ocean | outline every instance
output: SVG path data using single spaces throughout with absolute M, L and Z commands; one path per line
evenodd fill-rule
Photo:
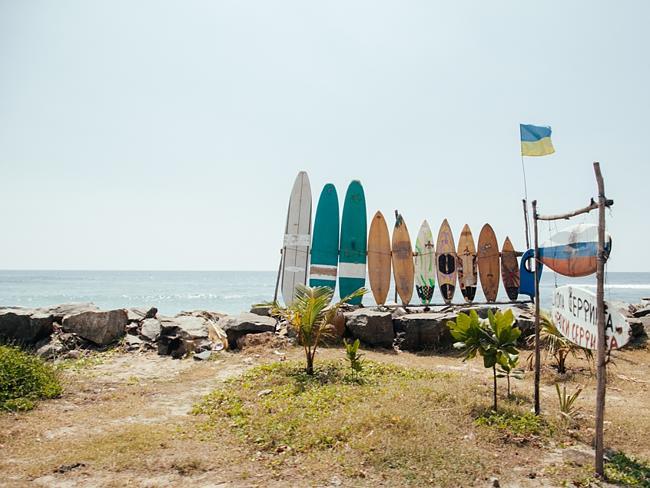
M 45 271 L 5 270 L 0 272 L 0 306 L 13 306 L 36 307 L 75 302 L 92 302 L 104 309 L 156 306 L 162 314 L 172 315 L 184 310 L 209 310 L 236 313 L 249 310 L 251 304 L 272 300 L 277 273 L 270 271 Z M 608 272 L 605 296 L 607 300 L 631 303 L 639 303 L 643 297 L 650 297 L 650 273 Z M 558 284 L 580 284 L 595 290 L 595 276 L 571 279 L 545 271 L 540 286 L 542 308 L 550 308 L 553 288 Z M 366 305 L 375 304 L 370 293 L 363 299 Z M 434 302 L 442 302 L 437 288 L 434 294 Z M 458 289 L 454 301 L 459 303 L 463 300 Z M 499 299 L 505 299 L 504 291 L 500 290 Z M 480 291 L 475 299 L 484 300 Z

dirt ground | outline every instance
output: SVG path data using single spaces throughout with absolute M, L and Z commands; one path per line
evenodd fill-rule
M 31 412 L 0 415 L 0 486 L 26 486 L 199 486 L 203 487 L 260 486 L 359 486 L 332 471 L 329 483 L 315 483 L 301 474 L 280 476 L 259 462 L 249 446 L 222 442 L 211 431 L 201 431 L 201 419 L 191 414 L 193 404 L 228 379 L 257 364 L 301 356 L 299 347 L 282 351 L 259 348 L 237 353 L 221 352 L 211 361 L 176 360 L 151 354 L 114 353 L 75 363 L 63 373 L 65 392 L 61 398 L 42 402 Z M 650 455 L 650 350 L 641 349 L 615 353 L 609 376 L 606 418 L 606 441 L 608 446 L 647 462 Z M 556 486 L 563 473 L 570 477 L 575 466 L 590 462 L 589 445 L 540 447 L 539 453 L 513 468 L 510 479 L 501 479 L 501 486 Z M 453 355 L 397 353 L 390 351 L 364 351 L 367 358 L 406 366 L 457 372 L 489 387 L 491 378 L 480 362 L 463 363 Z M 586 422 L 592 422 L 596 379 L 585 361 L 574 362 L 571 374 L 561 378 L 570 390 L 581 384 L 586 387 L 579 401 Z M 542 404 L 545 409 L 558 409 L 554 384 L 559 378 L 551 368 L 545 368 L 542 380 Z M 532 392 L 532 373 L 527 373 L 525 380 L 513 382 L 515 389 L 529 396 Z M 319 357 L 343 357 L 342 349 L 330 348 L 321 350 Z M 553 476 L 538 475 L 532 478 L 526 474 L 552 472 Z M 383 483 L 367 480 L 361 484 L 370 486 Z M 492 486 L 487 478 L 483 486 Z

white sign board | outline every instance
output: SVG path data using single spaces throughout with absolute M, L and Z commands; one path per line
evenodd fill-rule
M 570 340 L 581 347 L 593 350 L 597 349 L 597 324 L 596 295 L 592 292 L 583 288 L 568 285 L 555 288 L 553 301 L 552 316 L 554 322 L 561 333 Z M 620 348 L 629 341 L 631 330 L 625 317 L 618 311 L 611 307 L 605 301 L 605 321 L 606 343 L 607 350 Z

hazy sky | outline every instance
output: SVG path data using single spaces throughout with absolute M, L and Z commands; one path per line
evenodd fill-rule
M 394 208 L 400 209 L 413 237 L 424 217 L 436 232 L 443 218 L 448 218 L 457 237 L 464 223 L 469 223 L 477 237 L 481 224 L 491 222 L 501 242 L 508 234 L 520 250 L 525 246 L 521 202 L 523 191 L 518 133 L 519 122 L 552 125 L 556 155 L 527 159 L 528 194 L 538 199 L 541 213 L 557 213 L 583 206 L 596 192 L 591 161 L 600 159 L 608 196 L 616 202 L 608 222 L 614 241 L 610 271 L 649 271 L 650 119 L 650 2 L 644 1 L 331 1 L 61 1 L 0 0 L 0 268 L 74 269 L 276 269 L 290 190 L 298 170 L 309 171 L 315 203 L 325 182 L 336 183 L 341 201 L 350 179 L 360 179 L 365 187 L 369 216 L 381 208 L 392 227 Z M 542 225 L 541 240 L 549 235 L 548 225 Z M 596 214 L 577 221 L 596 222 Z

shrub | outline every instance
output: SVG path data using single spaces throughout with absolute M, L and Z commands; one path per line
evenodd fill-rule
M 514 316 L 511 309 L 504 312 L 488 313 L 488 321 L 481 321 L 475 311 L 471 310 L 469 315 L 460 312 L 455 322 L 451 321 L 446 322 L 455 341 L 454 347 L 463 351 L 465 360 L 474 358 L 478 354 L 482 356 L 485 368 L 492 368 L 493 376 L 493 409 L 497 411 L 497 365 L 508 379 L 508 394 L 510 394 L 510 377 L 513 373 L 519 358 L 519 353 L 516 347 L 516 343 L 521 333 L 520 329 L 514 326 Z
M 57 374 L 53 367 L 37 357 L 29 354 L 15 347 L 7 346 L 0 346 L 0 410 L 18 411 L 32 409 L 35 405 L 35 401 L 39 399 L 59 397 L 62 390 Z

